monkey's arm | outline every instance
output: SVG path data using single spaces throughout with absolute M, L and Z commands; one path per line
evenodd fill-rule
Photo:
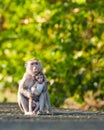
M 46 80 L 44 83 L 44 84 L 42 92 L 46 92 L 48 89 L 47 88 L 48 84 Z
M 22 77 L 24 78 L 20 81 L 19 86 L 19 92 L 23 95 L 28 98 L 32 97 L 31 91 L 30 93 L 26 88 L 27 84 L 26 86 L 26 83 L 29 82 L 26 77 Z

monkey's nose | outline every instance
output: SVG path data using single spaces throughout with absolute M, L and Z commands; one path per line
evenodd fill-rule
M 33 72 L 36 73 L 38 72 L 38 68 L 37 67 L 33 67 Z
M 36 70 L 36 67 L 34 65 L 33 70 Z

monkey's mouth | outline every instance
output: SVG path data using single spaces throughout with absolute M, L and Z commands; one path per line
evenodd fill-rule
M 36 74 L 38 73 L 38 70 L 37 69 L 33 69 L 33 73 Z

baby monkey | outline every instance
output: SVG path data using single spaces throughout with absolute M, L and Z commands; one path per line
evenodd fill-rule
M 35 78 L 35 83 L 30 89 L 32 90 L 28 90 L 32 93 L 33 96 L 29 98 L 29 114 L 34 113 L 32 114 L 36 114 L 39 109 L 40 105 L 39 104 L 39 97 L 43 90 L 46 84 L 45 81 L 45 75 L 44 77 L 43 73 L 41 73 L 37 74 L 34 78 Z M 32 109 L 34 108 L 34 110 Z M 33 110 L 33 113 L 32 111 Z

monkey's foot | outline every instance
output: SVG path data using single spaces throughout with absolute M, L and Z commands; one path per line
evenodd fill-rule
M 47 111 L 46 114 L 49 115 L 53 115 L 53 112 L 51 111 Z
M 33 115 L 38 115 L 37 112 L 38 111 L 33 111 Z
M 53 113 L 52 108 L 49 108 L 46 112 L 46 114 L 52 115 Z
M 33 115 L 33 112 L 25 112 L 25 115 Z
M 37 115 L 45 115 L 45 112 L 41 111 L 39 111 L 38 110 Z

